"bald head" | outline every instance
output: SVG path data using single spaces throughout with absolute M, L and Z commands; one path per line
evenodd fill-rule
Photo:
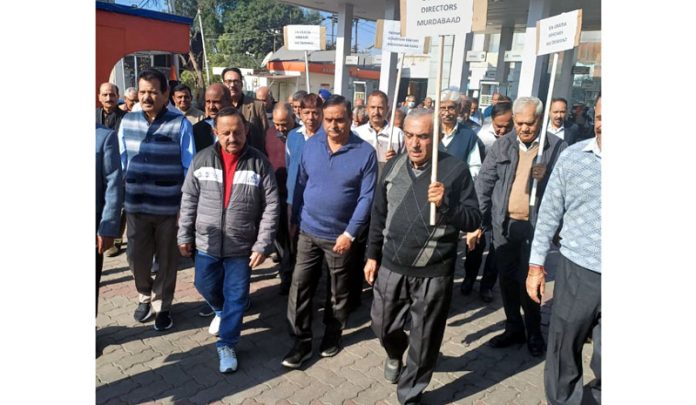
M 228 88 L 221 83 L 212 83 L 207 89 L 205 95 L 205 112 L 207 117 L 214 118 L 219 110 L 225 107 L 231 106 L 231 96 Z
M 270 90 L 267 86 L 260 86 L 256 91 L 256 100 L 263 102 L 267 111 L 270 111 L 273 105 L 273 99 Z
M 293 118 L 293 114 L 292 107 L 289 103 L 278 103 L 273 107 L 272 118 L 275 129 L 279 132 L 286 136 L 290 130 L 294 128 L 295 122 Z
M 100 85 L 99 90 L 99 100 L 102 106 L 105 111 L 110 112 L 117 108 L 118 104 L 119 90 L 116 85 L 111 83 L 105 82 Z

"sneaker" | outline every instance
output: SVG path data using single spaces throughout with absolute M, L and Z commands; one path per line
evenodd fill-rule
M 384 376 L 386 380 L 393 384 L 397 383 L 400 375 L 401 371 L 402 364 L 400 359 L 396 359 L 386 358 L 384 366 Z
M 238 366 L 235 350 L 227 346 L 219 347 L 218 346 L 217 350 L 219 357 L 219 371 L 222 373 L 230 373 L 236 371 Z
M 216 315 L 212 321 L 210 325 L 208 330 L 209 334 L 216 336 L 220 335 L 219 334 L 220 323 L 221 319 L 220 317 Z
M 487 303 L 491 303 L 493 300 L 493 294 L 491 290 L 492 289 L 483 289 L 483 287 L 480 291 L 480 297 L 483 302 Z
M 199 316 L 204 317 L 209 317 L 214 315 L 215 311 L 206 303 L 204 303 L 200 308 L 198 314 Z
M 340 344 L 341 336 L 340 334 L 332 333 L 325 334 L 320 345 L 320 355 L 323 357 L 331 357 L 335 356 L 339 352 L 341 348 Z
M 163 311 L 156 314 L 154 329 L 158 331 L 161 331 L 169 329 L 173 326 L 173 321 L 170 315 L 170 311 Z
M 152 309 L 150 303 L 139 303 L 139 304 L 134 313 L 134 319 L 139 322 L 143 323 L 147 321 L 153 314 Z
M 468 296 L 472 291 L 474 282 L 472 282 L 468 280 L 464 281 L 463 281 L 460 287 L 460 292 L 461 290 L 462 295 Z
M 296 341 L 293 347 L 284 358 L 281 363 L 284 367 L 295 369 L 300 368 L 303 363 L 308 360 L 312 357 L 312 344 L 311 340 L 304 341 L 296 340 Z
M 121 253 L 120 244 L 116 244 L 115 242 L 115 244 L 104 252 L 104 254 L 108 257 L 113 257 L 117 256 Z

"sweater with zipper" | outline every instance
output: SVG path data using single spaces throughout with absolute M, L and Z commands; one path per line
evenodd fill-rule
M 375 192 L 375 198 L 372 210 L 367 251 L 367 258 L 376 260 L 391 271 L 408 276 L 421 277 L 436 277 L 453 275 L 459 231 L 470 232 L 479 227 L 481 220 L 475 189 L 467 165 L 459 159 L 441 151 L 438 160 L 438 181 L 444 184 L 445 194 L 442 204 L 437 210 L 435 226 L 429 226 L 429 209 L 428 196 L 432 167 L 431 161 L 419 171 L 414 170 L 407 154 L 402 154 L 388 161 Z
M 279 214 L 279 204 L 276 181 L 272 166 L 261 152 L 250 146 L 245 146 L 238 156 L 229 193 L 229 203 L 225 208 L 225 185 L 227 173 L 223 160 L 219 142 L 196 154 L 184 182 L 177 240 L 178 244 L 195 243 L 196 249 L 214 257 L 248 256 L 253 251 L 267 255 L 272 252 Z

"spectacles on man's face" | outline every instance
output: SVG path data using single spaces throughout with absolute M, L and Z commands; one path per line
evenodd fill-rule
M 223 83 L 227 85 L 233 85 L 231 84 L 237 85 L 241 85 L 243 84 L 242 80 L 236 79 L 232 80 L 224 80 Z

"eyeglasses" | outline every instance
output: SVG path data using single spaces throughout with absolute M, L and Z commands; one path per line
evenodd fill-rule
M 234 85 L 239 85 L 243 84 L 243 81 L 238 79 L 234 79 L 236 80 L 224 80 L 223 83 L 227 85 L 236 84 Z

